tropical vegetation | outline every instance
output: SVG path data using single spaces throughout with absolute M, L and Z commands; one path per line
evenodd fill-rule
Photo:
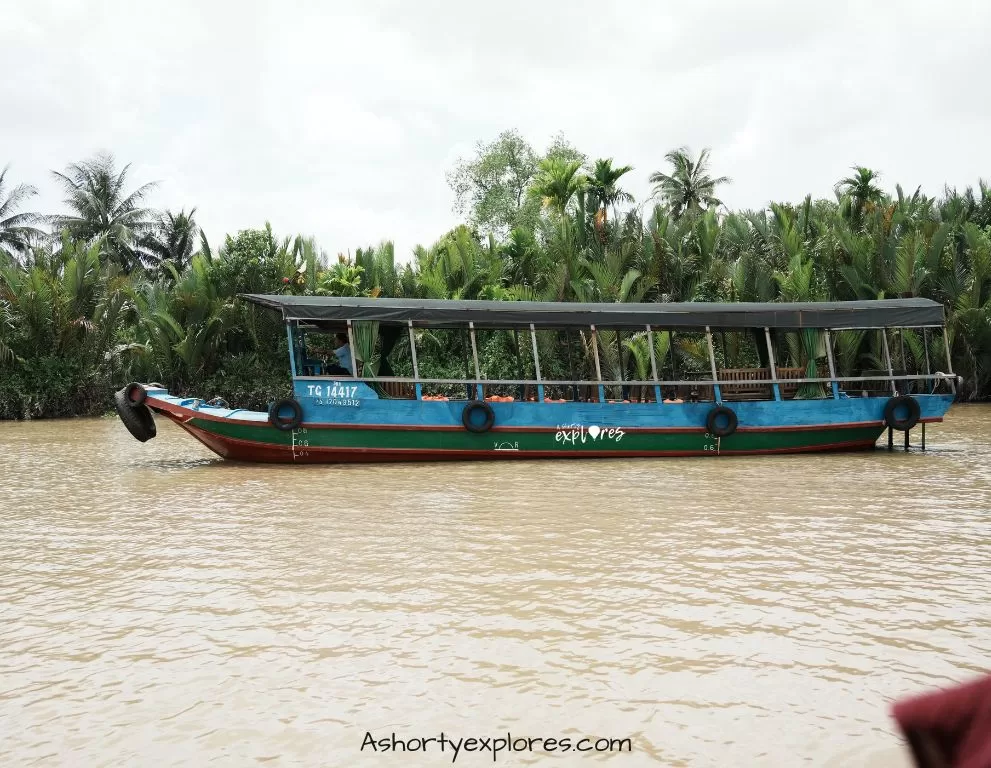
M 288 390 L 287 341 L 279 318 L 236 297 L 242 293 L 566 301 L 784 301 L 922 296 L 945 305 L 953 370 L 964 377 L 961 399 L 991 397 L 991 189 L 987 184 L 930 197 L 918 189 L 885 191 L 875 170 L 857 166 L 825 197 L 771 203 L 763 210 L 729 211 L 718 197 L 731 180 L 712 174 L 709 150 L 674 149 L 650 175 L 654 196 L 638 204 L 623 187 L 635 170 L 610 158 L 589 159 L 559 136 L 541 153 L 514 131 L 505 132 L 447 174 L 463 223 L 400 260 L 389 241 L 328 257 L 310 237 L 276 235 L 268 225 L 228 235 L 214 248 L 196 223 L 196 208 L 156 211 L 146 206 L 153 185 L 131 183 L 130 168 L 103 154 L 52 173 L 65 193 L 64 211 L 47 216 L 30 210 L 36 188 L 13 182 L 9 167 L 0 174 L 0 418 L 31 418 L 104 413 L 114 390 L 129 380 L 161 382 L 175 392 L 222 397 L 243 407 L 259 408 Z M 633 330 L 619 334 L 538 334 L 544 377 L 593 376 L 596 351 L 605 378 L 649 379 L 651 356 L 646 335 Z M 846 376 L 883 368 L 885 342 L 898 368 L 949 370 L 942 339 L 915 333 L 847 332 L 834 337 L 837 366 Z M 533 375 L 526 342 L 509 332 L 479 334 L 479 359 L 490 379 Z M 420 332 L 422 375 L 459 377 L 468 371 L 468 343 L 453 332 Z M 704 335 L 656 333 L 653 350 L 662 370 L 704 374 L 710 365 Z M 409 371 L 408 351 L 393 339 L 363 331 L 356 345 L 367 374 Z M 775 339 L 777 363 L 814 370 L 822 364 L 822 341 L 816 334 L 779 334 Z M 741 334 L 723 334 L 716 347 L 720 366 L 767 365 L 766 348 Z M 800 396 L 820 395 L 818 388 L 805 388 Z

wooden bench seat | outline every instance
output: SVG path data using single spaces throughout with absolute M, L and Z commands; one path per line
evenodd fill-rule
M 791 383 L 789 380 L 801 379 L 806 377 L 807 372 L 805 368 L 798 367 L 790 368 L 777 367 L 777 374 L 779 381 L 779 385 L 782 399 L 793 399 L 801 385 L 797 383 Z
M 375 382 L 388 399 L 415 399 L 415 385 L 410 383 L 398 382 Z
M 722 398 L 728 401 L 769 400 L 773 399 L 773 382 L 771 381 L 770 368 L 748 368 L 744 369 L 722 369 L 718 372 Z M 776 369 L 782 399 L 793 399 L 801 385 L 795 381 L 806 377 L 807 371 L 802 367 L 780 367 Z M 829 375 L 819 371 L 819 376 Z M 707 392 L 711 392 L 711 387 L 706 387 Z
M 718 373 L 722 398 L 728 401 L 764 400 L 772 399 L 772 388 L 770 382 L 770 368 L 739 368 L 737 369 L 720 369 Z
M 773 400 L 773 393 L 769 368 L 719 369 L 720 392 L 724 401 Z M 806 377 L 806 369 L 801 367 L 778 367 L 777 372 L 782 399 L 793 399 L 801 385 L 795 381 Z M 400 382 L 375 382 L 387 399 L 415 399 L 415 389 L 413 384 Z M 688 401 L 694 389 L 700 401 L 714 401 L 714 394 L 712 385 L 703 385 L 696 387 L 682 385 L 675 387 L 665 387 L 665 398 L 673 391 L 678 397 Z M 533 384 L 523 386 L 523 394 L 521 399 L 518 385 L 498 387 L 484 386 L 485 395 L 508 392 L 519 400 L 526 401 L 536 400 L 537 388 Z M 654 402 L 654 385 L 629 385 L 628 397 L 633 402 Z M 584 385 L 577 387 L 579 401 L 594 402 L 598 401 L 598 385 Z M 571 401 L 572 389 L 570 385 L 554 386 L 556 396 Z M 829 374 L 820 370 L 818 376 L 824 378 Z M 547 388 L 545 395 L 552 390 Z

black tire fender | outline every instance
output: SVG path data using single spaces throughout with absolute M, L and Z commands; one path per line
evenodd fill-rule
M 475 433 L 483 433 L 489 431 L 494 424 L 495 418 L 493 410 L 488 403 L 478 400 L 473 400 L 468 403 L 463 410 L 462 417 L 462 421 L 466 430 Z M 481 410 L 485 415 L 485 421 L 481 424 L 475 423 L 472 419 L 472 414 L 477 410 Z
M 897 430 L 906 432 L 912 429 L 918 423 L 921 416 L 921 409 L 917 400 L 909 396 L 903 395 L 890 398 L 885 405 L 883 414 L 885 424 Z M 907 409 L 905 416 L 899 416 L 898 411 L 902 409 Z
M 720 405 L 710 410 L 706 419 L 706 428 L 709 433 L 717 437 L 727 437 L 731 435 L 736 431 L 738 424 L 738 418 L 733 410 L 725 406 Z M 725 419 L 726 424 L 720 424 L 720 419 Z
M 303 414 L 301 404 L 296 400 L 291 398 L 278 401 L 273 404 L 269 411 L 269 421 L 275 428 L 284 431 L 291 431 L 297 428 L 302 424 Z M 286 408 L 292 409 L 292 416 L 288 418 L 283 417 L 279 414 Z
M 128 400 L 135 405 L 139 405 L 144 403 L 147 396 L 146 388 L 141 384 L 134 382 L 132 382 L 125 387 L 124 391 Z
M 157 436 L 157 428 L 151 411 L 143 401 L 136 404 L 130 399 L 129 392 L 131 387 L 129 386 L 115 393 L 115 408 L 119 417 L 132 436 L 140 442 L 145 442 Z

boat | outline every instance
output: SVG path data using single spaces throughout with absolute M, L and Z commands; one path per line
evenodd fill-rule
M 890 447 L 894 431 L 904 432 L 907 448 L 911 429 L 928 424 L 941 421 L 955 399 L 959 378 L 951 371 L 932 371 L 930 347 L 942 341 L 939 357 L 949 361 L 944 312 L 941 304 L 921 298 L 801 303 L 580 303 L 513 301 L 473 301 L 248 294 L 239 298 L 281 314 L 286 328 L 293 397 L 272 402 L 267 411 L 242 410 L 223 401 L 174 395 L 158 384 L 131 383 L 115 394 L 116 411 L 132 436 L 143 442 L 155 436 L 155 415 L 169 419 L 222 458 L 240 461 L 296 463 L 696 456 L 703 457 L 860 450 L 873 449 L 886 428 Z M 836 374 L 836 338 L 851 332 L 880 335 L 885 367 L 845 377 Z M 495 333 L 517 351 L 518 377 L 487 378 L 478 338 Z M 540 347 L 554 350 L 554 344 L 566 345 L 573 372 L 575 356 L 586 375 L 554 378 L 542 374 Z M 464 350 L 464 376 L 432 376 L 426 357 L 439 346 Z M 354 367 L 327 368 L 328 356 L 313 356 L 316 341 L 335 333 L 346 339 Z M 809 366 L 785 369 L 774 362 L 786 342 L 808 350 Z M 679 371 L 673 349 L 690 344 L 708 364 L 703 371 Z M 916 349 L 925 348 L 925 370 L 908 373 L 904 334 L 913 334 Z M 727 336 L 757 365 L 728 368 Z M 607 349 L 630 353 L 620 366 L 603 358 Z M 397 376 L 390 360 L 400 356 L 409 371 Z M 894 367 L 892 348 L 900 342 L 899 370 Z M 630 376 L 634 345 L 640 373 Z

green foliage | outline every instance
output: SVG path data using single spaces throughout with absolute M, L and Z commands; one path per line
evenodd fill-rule
M 46 354 L 32 357 L 29 365 L 6 370 L 0 377 L 0 419 L 27 419 L 43 417 L 64 417 L 82 415 L 101 415 L 107 411 L 112 399 L 113 383 L 107 373 L 86 366 L 85 362 L 76 357 Z
M 490 143 L 478 142 L 474 158 L 461 160 L 447 175 L 447 181 L 455 195 L 455 212 L 467 215 L 469 225 L 484 232 L 491 232 L 501 239 L 514 229 L 533 232 L 538 225 L 541 205 L 540 197 L 529 193 L 532 185 L 539 172 L 542 161 L 549 160 L 566 164 L 575 163 L 578 169 L 586 163 L 586 157 L 567 142 L 561 134 L 555 136 L 542 158 L 517 130 L 507 130 Z
M 911 295 L 931 297 L 946 307 L 953 370 L 965 377 L 962 398 L 991 397 L 991 195 L 984 181 L 962 193 L 947 189 L 941 198 L 882 192 L 876 172 L 860 167 L 836 185 L 836 198 L 770 204 L 766 210 L 717 213 L 715 191 L 729 179 L 709 175 L 707 150 L 694 159 L 684 148 L 668 154 L 672 172 L 653 174 L 660 201 L 650 209 L 616 210 L 633 202 L 618 184 L 631 169 L 601 158 L 588 170 L 585 157 L 558 136 L 542 158 L 514 132 L 506 132 L 450 177 L 471 224 L 455 227 L 428 247 L 416 247 L 412 261 L 400 264 L 389 241 L 328 261 L 312 239 L 275 236 L 270 226 L 241 231 L 213 249 L 194 221 L 195 210 L 158 214 L 139 206 L 148 186 L 125 193 L 127 166 L 118 172 L 110 156 L 79 163 L 58 175 L 67 189 L 70 214 L 53 218 L 56 235 L 43 237 L 22 209 L 32 190 L 22 185 L 5 194 L 0 172 L 0 419 L 100 413 L 110 408 L 112 391 L 130 380 L 159 381 L 178 394 L 223 397 L 239 407 L 259 409 L 289 392 L 287 336 L 280 316 L 237 298 L 246 292 L 468 299 L 621 302 L 646 301 L 797 301 L 862 299 Z M 621 334 L 541 331 L 536 336 L 545 379 L 594 378 L 594 350 L 606 376 L 649 378 L 650 358 L 646 333 L 634 328 Z M 478 331 L 479 363 L 486 378 L 533 376 L 531 341 L 526 333 Z M 467 333 L 419 330 L 417 336 L 421 376 L 437 378 L 472 376 Z M 355 326 L 355 355 L 370 375 L 411 374 L 406 338 L 385 341 L 372 324 Z M 704 334 L 659 332 L 653 334 L 655 359 L 662 375 L 670 376 L 672 358 L 679 374 L 707 374 L 710 362 Z M 839 374 L 853 375 L 885 367 L 880 333 L 843 330 L 832 335 Z M 887 337 L 896 367 L 949 370 L 941 337 L 907 331 Z M 813 331 L 776 335 L 777 363 L 814 372 L 823 365 L 824 337 Z M 767 364 L 763 335 L 720 334 L 717 361 L 735 366 Z M 821 387 L 802 387 L 798 396 L 819 397 Z
M 502 298 L 499 294 L 503 265 L 496 248 L 484 247 L 473 232 L 463 225 L 448 233 L 428 249 L 419 248 L 416 252 L 416 279 L 415 296 L 420 298 L 489 299 Z
M 356 322 L 353 326 L 354 347 L 353 352 L 354 364 L 359 365 L 358 374 L 370 378 L 379 374 L 380 356 L 377 343 L 379 339 L 379 322 Z
M 474 225 L 497 233 L 519 227 L 532 230 L 536 224 L 539 208 L 527 195 L 527 190 L 537 171 L 539 158 L 533 149 L 516 130 L 504 131 L 491 143 L 478 142 L 475 157 L 469 160 L 462 159 L 446 178 L 456 197 L 455 210 L 459 213 L 469 212 L 469 221 Z
M 224 294 L 232 296 L 242 293 L 276 293 L 282 291 L 287 279 L 291 282 L 299 267 L 304 247 L 302 238 L 277 240 L 272 231 L 270 224 L 266 223 L 263 230 L 243 230 L 234 237 L 228 235 L 214 266 L 216 280 Z
M 235 327 L 233 321 L 236 312 L 231 296 L 222 294 L 217 274 L 217 267 L 200 255 L 192 260 L 188 270 L 181 275 L 175 274 L 174 287 L 164 282 L 144 285 L 136 295 L 138 314 L 138 336 L 144 343 L 149 373 L 157 380 L 181 391 L 186 384 L 199 380 L 214 367 L 218 355 L 223 348 L 225 330 Z
M 342 258 L 321 276 L 316 291 L 316 295 L 323 295 L 347 297 L 353 297 L 367 295 L 362 287 L 364 267 L 346 261 Z
M 273 402 L 291 396 L 292 392 L 287 349 L 283 343 L 284 358 L 276 363 L 268 361 L 253 353 L 245 352 L 228 355 L 222 358 L 217 368 L 200 382 L 193 391 L 199 396 L 208 398 L 221 397 L 238 407 L 255 410 L 267 410 Z
M 105 409 L 112 377 L 120 362 L 114 344 L 129 308 L 127 284 L 114 264 L 101 267 L 99 257 L 101 242 L 89 245 L 65 239 L 58 248 L 37 253 L 30 266 L 11 263 L 0 267 L 0 416 L 14 418 L 87 413 Z

